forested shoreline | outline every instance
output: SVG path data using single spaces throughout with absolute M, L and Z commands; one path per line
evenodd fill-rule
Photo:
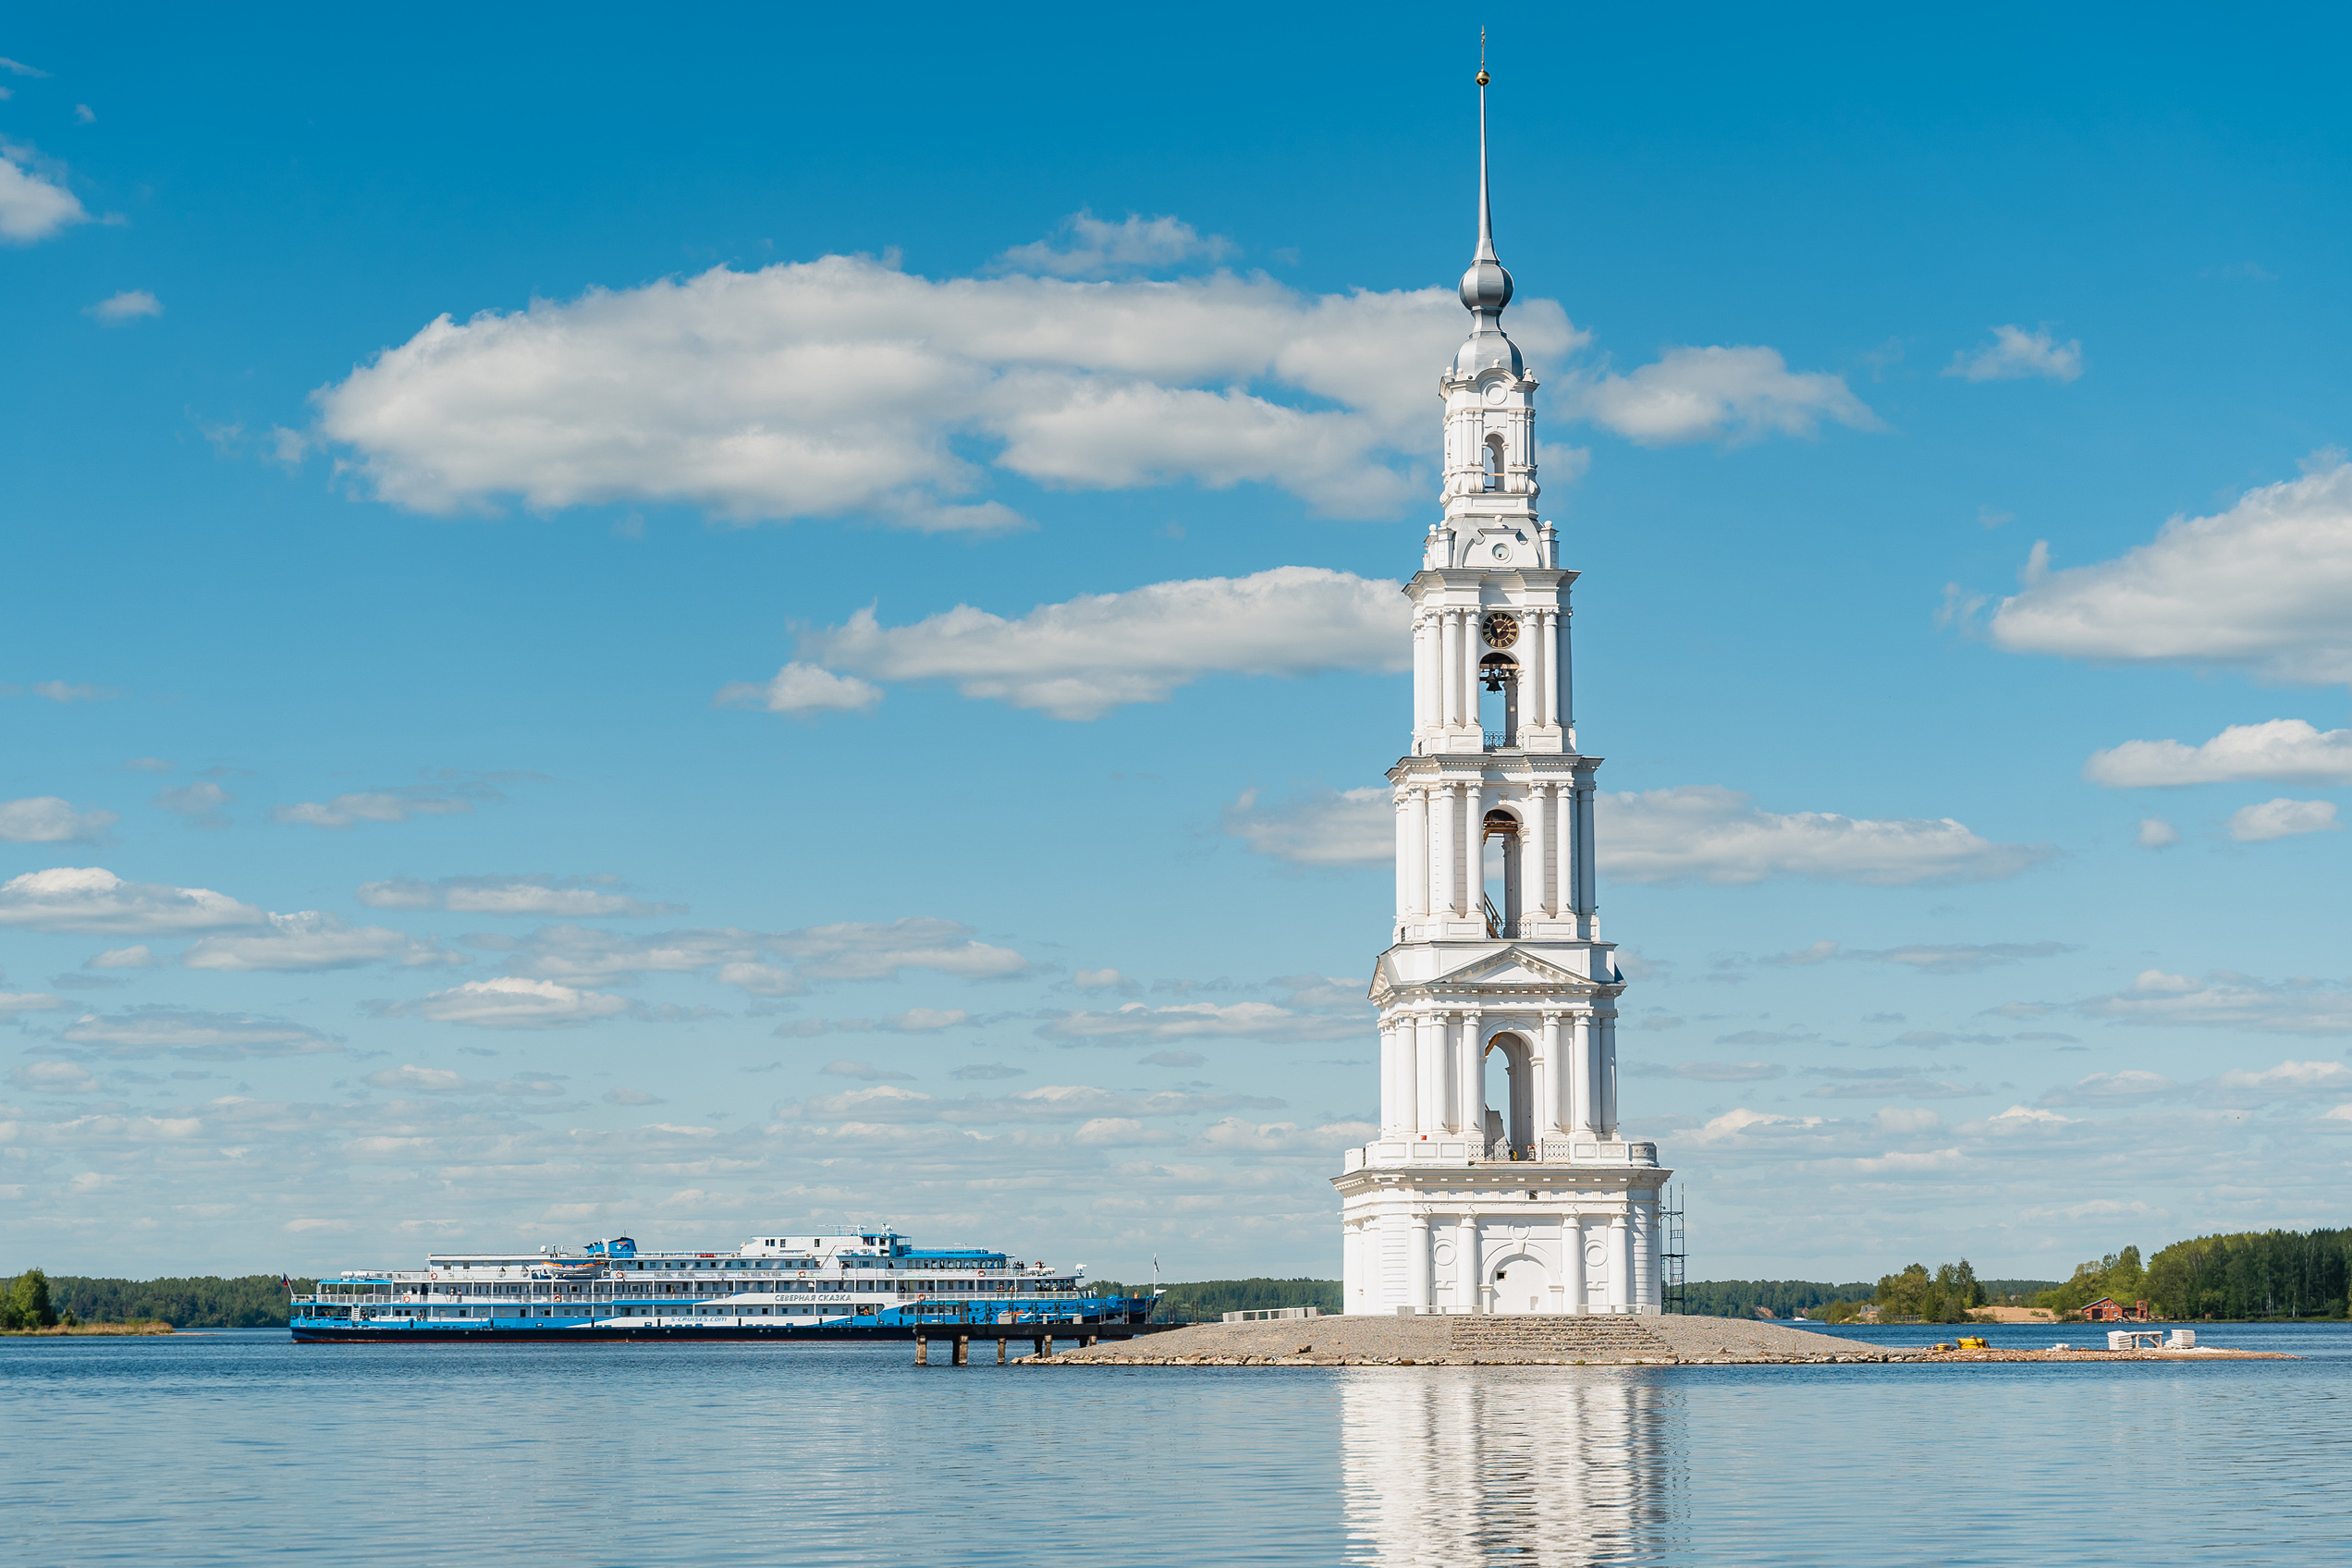
M 288 1325 L 288 1293 L 279 1276 L 166 1278 L 148 1280 L 47 1275 L 46 1296 L 58 1320 L 68 1317 L 86 1324 L 162 1321 L 178 1328 L 258 1328 Z M 17 1276 L 0 1282 L 0 1302 L 10 1299 L 17 1284 Z
M 2153 1316 L 2173 1319 L 2345 1318 L 2352 1293 L 2352 1229 L 2215 1233 L 2171 1243 L 2145 1260 L 2135 1245 L 2079 1265 L 2069 1280 L 1978 1280 L 1966 1259 L 1930 1270 L 1917 1263 L 1876 1281 L 1702 1280 L 1684 1287 L 1684 1311 L 1697 1316 L 1786 1318 L 1803 1315 L 1831 1321 L 1852 1321 L 1871 1306 L 1880 1321 L 1966 1322 L 1973 1310 L 1994 1305 L 2033 1305 L 2068 1315 L 2104 1296 L 2127 1305 L 2146 1300 Z M 45 1276 L 47 1319 L 95 1324 L 162 1321 L 178 1328 L 265 1328 L 288 1324 L 288 1293 L 278 1275 L 143 1280 Z M 1340 1280 L 1258 1278 L 1167 1283 L 1154 1313 L 1156 1321 L 1212 1321 L 1225 1312 L 1308 1306 L 1333 1314 L 1342 1309 Z M 0 1327 L 19 1328 L 5 1305 L 22 1299 L 32 1317 L 31 1282 L 39 1269 L 0 1279 Z M 1104 1292 L 1145 1293 L 1149 1285 L 1096 1281 Z

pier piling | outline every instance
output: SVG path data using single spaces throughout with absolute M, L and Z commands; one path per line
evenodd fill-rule
M 998 1365 L 1003 1366 L 1008 1364 L 1008 1338 L 1000 1333 L 996 1339 Z
M 919 1334 L 915 1337 L 915 1366 L 927 1366 L 928 1338 Z
M 951 1362 L 952 1366 L 967 1366 L 969 1361 L 969 1347 L 970 1340 L 968 1335 L 959 1334 L 953 1337 Z

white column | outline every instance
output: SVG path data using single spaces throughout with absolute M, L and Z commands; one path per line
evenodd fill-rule
M 1597 1136 L 1598 1098 L 1595 1073 L 1595 1049 L 1591 1013 L 1579 1011 L 1572 1015 L 1573 1039 L 1571 1072 L 1574 1096 L 1573 1132 L 1583 1136 Z
M 1577 774 L 1574 795 L 1575 859 L 1576 908 L 1579 915 L 1589 917 L 1596 910 L 1597 880 L 1594 863 L 1593 809 L 1594 789 L 1591 773 L 1586 770 Z M 1590 931 L 1579 933 L 1589 937 Z
M 1538 653 L 1544 668 L 1543 680 L 1546 703 L 1543 722 L 1547 724 L 1564 724 L 1561 696 L 1562 661 L 1560 657 L 1561 635 L 1564 619 L 1555 610 L 1546 610 L 1543 615 L 1544 633 Z
M 1614 1013 L 1603 1013 L 1596 1017 L 1596 1050 L 1599 1114 L 1598 1121 L 1604 1134 L 1612 1137 L 1618 1135 L 1617 1070 Z
M 1463 620 L 1462 645 L 1464 652 L 1461 673 L 1465 726 L 1475 729 L 1480 729 L 1478 667 L 1480 655 L 1478 631 L 1479 610 L 1471 609 L 1458 612 Z
M 1439 700 L 1437 668 L 1436 630 L 1426 614 L 1416 614 L 1413 627 L 1414 647 L 1414 694 L 1413 721 L 1416 735 L 1434 726 Z
M 1412 913 L 1411 881 L 1412 839 L 1410 804 L 1413 790 L 1408 786 L 1395 790 L 1392 794 L 1394 813 L 1394 887 L 1396 916 L 1400 924 Z
M 1442 704 L 1436 717 L 1445 724 L 1461 724 L 1461 702 L 1463 698 L 1461 680 L 1453 674 L 1463 659 L 1463 621 L 1455 610 L 1442 609 L 1437 612 L 1437 691 Z
M 1550 671 L 1542 653 L 1546 611 L 1533 608 L 1523 615 L 1523 646 L 1520 654 L 1525 668 L 1521 721 L 1523 729 L 1542 727 L 1550 723 L 1549 699 Z
M 1410 1217 L 1406 1248 L 1407 1255 L 1408 1305 L 1418 1306 L 1433 1305 L 1433 1270 L 1429 1220 L 1426 1215 L 1416 1214 Z
M 1581 1217 L 1571 1216 L 1564 1220 L 1562 1243 L 1564 1296 L 1562 1308 L 1567 1314 L 1581 1315 L 1587 1310 L 1586 1277 L 1588 1265 L 1586 1258 L 1586 1236 Z
M 1531 784 L 1524 815 L 1525 873 L 1522 880 L 1524 899 L 1537 918 L 1550 918 L 1553 905 L 1550 895 L 1549 813 L 1550 786 L 1538 782 Z
M 1443 1131 L 1442 1017 L 1426 1013 L 1415 1019 L 1415 1044 L 1414 1075 L 1415 1103 L 1411 1123 L 1426 1135 Z
M 1430 837 L 1435 864 L 1435 888 L 1431 903 L 1432 912 L 1452 915 L 1456 911 L 1454 839 L 1454 827 L 1458 815 L 1452 801 L 1456 785 L 1439 784 L 1430 790 L 1430 804 L 1436 818 Z
M 1655 1312 L 1663 1308 L 1659 1254 L 1660 1244 L 1657 1206 L 1654 1200 L 1636 1203 L 1634 1209 L 1635 1238 L 1635 1267 L 1634 1280 L 1634 1303 L 1635 1310 Z
M 1609 1308 L 1611 1313 L 1625 1313 L 1632 1305 L 1632 1277 L 1633 1262 L 1632 1237 L 1627 1216 L 1622 1212 L 1612 1218 L 1610 1227 Z
M 1484 787 L 1479 783 L 1466 782 L 1462 786 L 1463 806 L 1461 817 L 1464 839 L 1464 889 L 1463 905 L 1466 918 L 1480 919 L 1484 894 Z
M 1538 1139 L 1564 1133 L 1572 1126 L 1572 1095 L 1569 1088 L 1570 1077 L 1563 1056 L 1560 1013 L 1548 1011 L 1543 1014 L 1540 1039 L 1543 1096 L 1539 1101 Z
M 1462 1130 L 1471 1141 L 1474 1153 L 1483 1153 L 1486 1109 L 1483 1091 L 1483 1016 L 1476 1011 L 1464 1014 L 1461 1023 L 1457 1104 Z
M 1478 1218 L 1473 1213 L 1464 1213 L 1460 1219 L 1457 1228 L 1457 1250 L 1462 1289 L 1458 1297 L 1474 1314 L 1482 1310 L 1483 1268 L 1481 1252 L 1481 1232 Z
M 1401 1023 L 1395 1020 L 1383 1020 L 1379 1024 L 1381 1102 L 1379 1123 L 1381 1136 L 1391 1136 L 1403 1128 L 1402 1114 L 1405 1100 L 1400 1083 L 1400 1061 L 1407 1054 L 1401 1049 Z
M 1407 790 L 1407 843 L 1405 847 L 1407 913 L 1425 917 L 1430 910 L 1430 885 L 1431 879 L 1428 797 L 1426 786 L 1413 785 Z
M 1553 813 L 1557 877 L 1555 913 L 1561 918 L 1569 918 L 1574 908 L 1577 864 L 1574 837 L 1574 784 L 1554 784 L 1550 803 Z
M 1555 690 L 1561 724 L 1565 729 L 1573 728 L 1574 723 L 1574 698 L 1573 676 L 1573 610 L 1564 608 L 1558 619 L 1558 628 L 1552 646 L 1556 654 L 1558 675 Z

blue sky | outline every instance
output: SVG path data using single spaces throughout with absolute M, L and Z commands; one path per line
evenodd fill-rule
M 1197 10 L 1182 32 L 1093 12 L 910 13 L 884 38 L 827 15 L 406 12 L 394 23 L 149 9 L 103 28 L 64 12 L 0 34 L 0 504 L 13 592 L 0 627 L 0 1266 L 124 1273 L 325 1267 L 626 1230 L 678 1242 L 873 1218 L 1124 1274 L 1333 1273 L 1332 1170 L 1378 1106 L 1363 986 L 1390 915 L 1378 776 L 1405 742 L 1402 579 L 1435 506 L 1436 373 L 1460 336 L 1475 152 L 1471 13 Z M 2352 776 L 2352 511 L 2341 22 L 2327 11 L 2116 10 L 1493 18 L 1497 241 L 1519 285 L 1507 322 L 1541 377 L 1544 503 L 1575 567 L 1580 736 L 1604 766 L 1602 920 L 1628 957 L 1625 1113 L 1688 1179 L 1695 1275 L 1849 1278 L 1966 1253 L 1984 1274 L 2027 1274 L 2211 1229 L 2339 1222 L 2352 1121 L 2340 808 Z

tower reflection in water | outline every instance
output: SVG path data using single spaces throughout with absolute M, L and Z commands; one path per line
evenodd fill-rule
M 1349 1563 L 1449 1568 L 1494 1561 L 1534 1566 L 1658 1562 L 1680 1537 L 1670 1481 L 1680 1403 L 1651 1375 L 1611 1370 L 1465 1368 L 1371 1369 L 1350 1373 L 1341 1390 L 1342 1502 Z

